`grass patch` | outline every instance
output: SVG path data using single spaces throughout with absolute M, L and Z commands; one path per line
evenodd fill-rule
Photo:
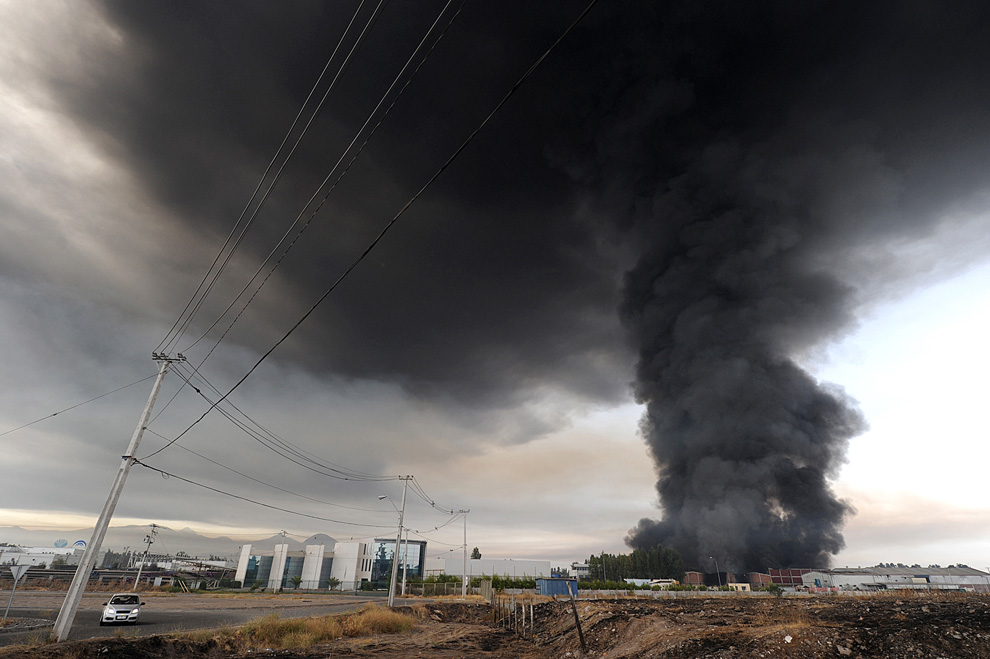
M 305 649 L 345 637 L 357 637 L 408 632 L 416 625 L 416 619 L 372 604 L 356 613 L 332 616 L 284 619 L 273 613 L 239 628 L 225 628 L 217 630 L 200 630 L 179 635 L 179 637 L 198 643 L 214 642 L 219 646 L 240 651 L 266 649 Z

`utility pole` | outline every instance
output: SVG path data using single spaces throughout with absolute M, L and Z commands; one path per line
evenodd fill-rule
M 147 559 L 151 544 L 154 542 L 154 536 L 157 535 L 157 524 L 151 524 L 152 530 L 150 534 L 146 535 L 145 540 L 147 546 L 143 558 L 139 567 L 137 577 L 136 575 L 133 592 L 136 592 L 143 568 L 143 566 Z
M 470 511 L 468 508 L 464 510 L 460 510 L 457 512 L 463 515 L 463 546 L 462 589 L 462 598 L 466 598 L 467 590 L 467 581 L 468 577 L 467 572 L 467 533 L 466 531 L 467 515 Z
M 404 597 L 406 593 L 406 585 L 408 562 L 408 538 L 409 530 L 407 527 L 405 530 L 404 550 L 403 557 L 403 567 L 401 587 L 401 595 Z
M 185 361 L 181 353 L 174 359 L 162 354 L 152 353 L 153 359 L 159 363 L 159 371 L 150 395 L 129 443 L 126 454 L 122 456 L 119 468 L 90 540 L 80 561 L 54 626 L 51 636 L 55 641 L 60 642 L 67 639 L 89 577 L 94 567 L 111 518 L 121 494 L 130 468 L 136 460 L 135 455 L 159 392 L 165 375 L 172 362 Z
M 399 518 L 398 530 L 394 549 L 390 584 L 388 600 L 388 607 L 393 607 L 394 603 L 397 579 L 399 553 L 403 524 L 405 502 L 408 483 L 412 476 L 406 476 L 398 478 L 404 482 Z

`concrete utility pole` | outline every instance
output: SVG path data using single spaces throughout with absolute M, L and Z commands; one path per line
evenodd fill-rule
M 467 590 L 467 581 L 468 577 L 467 572 L 467 539 L 466 530 L 467 514 L 471 511 L 468 509 L 464 510 L 460 510 L 457 512 L 463 515 L 463 546 L 462 589 L 462 598 L 466 598 Z
M 147 559 L 151 544 L 154 542 L 154 536 L 157 535 L 157 524 L 151 524 L 152 530 L 150 534 L 146 535 L 145 542 L 148 543 L 141 562 L 139 566 L 138 573 L 135 579 L 133 592 L 136 592 L 143 568 L 143 566 Z
M 408 483 L 412 476 L 405 476 L 398 478 L 404 482 L 403 488 L 403 492 L 399 514 L 399 520 L 398 529 L 393 556 L 391 577 L 388 600 L 388 607 L 393 607 L 394 603 L 398 569 L 399 553 L 403 524 L 405 502 Z
M 95 564 L 112 515 L 119 499 L 130 468 L 136 459 L 135 455 L 159 392 L 165 375 L 172 362 L 186 360 L 180 353 L 176 359 L 153 352 L 152 357 L 159 365 L 159 372 L 152 389 L 151 393 L 130 441 L 126 454 L 122 456 L 121 463 L 105 504 L 100 514 L 91 539 L 78 566 L 53 629 L 51 636 L 57 642 L 67 640 L 73 622 L 84 590 Z
M 409 529 L 406 527 L 405 532 L 404 546 L 403 561 L 403 567 L 401 587 L 401 595 L 404 597 L 406 593 L 406 586 L 408 562 L 408 539 Z

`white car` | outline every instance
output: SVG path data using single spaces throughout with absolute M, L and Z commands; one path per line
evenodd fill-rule
M 100 621 L 100 626 L 113 623 L 129 623 L 136 624 L 140 613 L 140 607 L 144 605 L 140 600 L 139 596 L 135 594 L 114 594 L 107 602 L 103 604 L 103 609 Z

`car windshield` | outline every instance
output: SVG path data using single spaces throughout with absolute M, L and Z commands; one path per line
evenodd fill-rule
M 138 596 L 128 595 L 123 596 L 115 596 L 110 600 L 110 604 L 121 605 L 134 605 L 138 604 L 139 600 Z

